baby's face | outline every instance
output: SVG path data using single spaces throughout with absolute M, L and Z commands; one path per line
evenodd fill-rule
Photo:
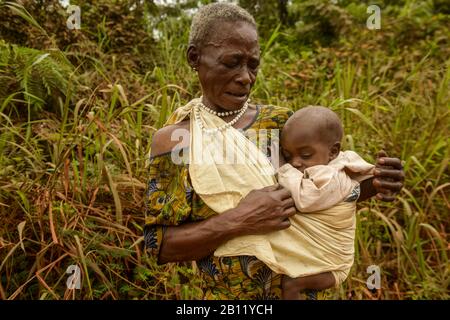
M 306 168 L 317 165 L 326 165 L 334 158 L 334 154 L 329 145 L 325 142 L 321 141 L 319 137 L 312 132 L 301 128 L 295 128 L 297 129 L 283 131 L 281 138 L 281 148 L 282 154 L 287 162 L 300 171 L 303 172 Z
M 284 157 L 287 162 L 297 169 L 302 172 L 307 168 L 317 165 L 326 165 L 329 163 L 330 155 L 329 146 L 322 144 L 307 144 L 309 143 L 301 144 L 291 144 L 287 143 L 282 145 L 282 152 Z

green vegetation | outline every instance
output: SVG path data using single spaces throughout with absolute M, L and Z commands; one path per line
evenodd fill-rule
M 80 3 L 82 30 L 66 29 L 67 14 L 56 0 L 41 1 L 22 1 L 25 6 L 0 0 L 0 182 L 0 299 L 194 299 L 200 297 L 200 281 L 194 277 L 195 265 L 190 263 L 159 266 L 143 249 L 142 229 L 145 211 L 146 167 L 152 135 L 174 109 L 199 94 L 199 85 L 184 59 L 190 18 L 183 9 L 195 8 L 196 0 L 175 6 L 159 6 L 150 1 L 93 1 Z M 309 104 L 328 105 L 340 114 L 346 129 L 345 148 L 355 150 L 371 162 L 381 148 L 405 161 L 406 185 L 394 203 L 368 201 L 359 205 L 355 263 L 351 275 L 341 289 L 331 293 L 335 299 L 449 299 L 450 266 L 449 262 L 450 182 L 449 164 L 450 152 L 450 50 L 449 41 L 450 11 L 447 1 L 378 1 L 382 10 L 381 30 L 367 30 L 366 25 L 368 3 L 361 1 L 291 1 L 249 1 L 240 2 L 252 11 L 260 24 L 263 63 L 252 96 L 253 101 L 298 109 Z M 79 265 L 83 274 L 81 290 L 67 290 L 65 270 L 72 264 Z M 381 268 L 381 290 L 372 292 L 366 288 L 367 267 L 373 264 Z M 159 37 L 152 38 L 154 28 L 159 29 Z

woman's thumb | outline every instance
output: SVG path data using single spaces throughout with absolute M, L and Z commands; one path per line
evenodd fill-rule
M 278 190 L 280 187 L 279 183 L 276 183 L 276 184 L 269 186 L 263 187 L 265 188 L 260 189 L 261 191 L 270 192 Z

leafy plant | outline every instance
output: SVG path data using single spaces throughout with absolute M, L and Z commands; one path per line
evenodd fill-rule
M 17 102 L 20 100 L 26 104 L 30 105 L 35 112 L 41 111 L 45 104 L 50 107 L 50 110 L 57 111 L 57 106 L 58 100 L 64 100 L 69 93 L 68 83 L 75 69 L 63 54 L 57 51 L 43 51 L 30 48 L 11 45 L 1 41 L 0 46 L 0 104 L 11 101 L 12 97 Z M 20 97 L 16 94 L 20 92 Z

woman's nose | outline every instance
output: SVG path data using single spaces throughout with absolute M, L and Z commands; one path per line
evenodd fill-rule
M 240 69 L 239 74 L 236 80 L 240 83 L 244 85 L 248 85 L 252 83 L 255 80 L 252 80 L 253 78 L 247 66 L 245 65 L 241 68 Z

